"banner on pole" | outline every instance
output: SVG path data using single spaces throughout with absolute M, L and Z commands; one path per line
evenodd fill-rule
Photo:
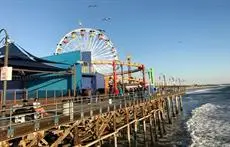
M 155 85 L 155 78 L 154 69 L 152 68 L 150 68 L 148 72 L 149 78 L 151 85 Z
M 1 71 L 0 80 L 3 81 L 8 81 L 12 80 L 12 67 L 10 67 L 4 66 L 6 67 L 1 67 Z

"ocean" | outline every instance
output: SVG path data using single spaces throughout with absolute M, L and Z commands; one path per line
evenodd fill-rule
M 165 147 L 171 147 L 169 146 L 176 147 L 188 147 L 186 146 L 195 147 L 230 147 L 230 86 L 221 86 L 213 88 L 208 89 L 196 90 L 191 92 L 187 92 L 183 99 L 183 106 L 184 110 L 179 117 L 173 119 L 173 125 L 167 125 L 167 135 L 159 141 L 158 146 Z

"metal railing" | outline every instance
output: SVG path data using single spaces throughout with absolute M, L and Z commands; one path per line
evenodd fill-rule
M 0 118 L 0 130 L 2 130 L 2 134 L 0 136 L 0 141 L 5 140 L 12 137 L 18 137 L 22 135 L 25 135 L 34 131 L 47 129 L 59 125 L 64 124 L 95 115 L 96 114 L 100 114 L 112 111 L 129 106 L 135 105 L 138 102 L 143 102 L 155 98 L 159 95 L 166 95 L 169 93 L 166 91 L 159 91 L 150 97 L 147 91 L 140 91 L 138 92 L 127 93 L 123 95 L 98 95 L 75 97 L 71 97 L 67 99 L 62 99 L 62 101 L 56 100 L 51 104 L 42 104 L 41 107 L 45 109 L 45 113 L 41 114 L 35 111 L 32 104 L 27 106 L 23 106 L 11 105 L 10 108 L 6 109 L 6 116 Z M 173 94 L 183 92 L 183 89 L 178 89 L 168 92 Z M 21 109 L 21 112 L 15 113 Z M 23 110 L 26 111 L 28 112 L 23 112 Z
M 27 106 L 13 105 L 9 107 L 11 108 L 6 109 L 6 116 L 0 118 L 0 129 L 4 133 L 0 137 L 0 141 L 12 137 L 16 137 L 30 133 L 34 131 L 41 130 L 67 123 L 87 117 L 93 116 L 95 114 L 99 114 L 112 111 L 119 108 L 125 107 L 133 104 L 138 100 L 144 101 L 150 98 L 146 91 L 144 92 L 134 93 L 130 93 L 118 96 L 116 95 L 97 95 L 77 97 L 72 97 L 68 99 L 64 99 L 61 101 L 57 101 L 52 104 L 45 104 L 40 106 L 45 109 L 45 113 L 41 114 L 35 111 L 32 104 Z

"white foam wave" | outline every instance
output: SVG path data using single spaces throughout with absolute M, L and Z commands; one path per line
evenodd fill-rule
M 217 90 L 227 87 L 225 86 L 218 86 L 220 87 L 216 87 L 210 88 L 200 89 L 188 91 L 185 93 L 188 94 L 201 93 L 205 93 L 210 91 L 213 90 Z
M 222 118 L 228 118 L 229 120 L 229 113 L 225 112 L 222 106 L 212 105 L 214 104 L 207 103 L 196 109 L 192 111 L 192 117 L 188 120 L 187 125 L 188 129 L 191 134 L 192 139 L 192 143 L 191 147 L 207 147 L 230 146 L 230 122 Z
M 198 93 L 202 93 L 212 90 L 210 89 L 198 89 L 200 90 L 188 91 L 187 90 L 186 94 L 191 94 Z

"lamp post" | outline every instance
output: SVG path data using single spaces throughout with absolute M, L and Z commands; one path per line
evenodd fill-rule
M 166 86 L 167 84 L 166 79 L 166 75 L 162 73 L 161 72 L 159 78 L 162 74 L 163 79 L 162 84 L 162 86 Z
M 9 38 L 6 30 L 5 29 L 1 29 L 0 31 L 0 35 L 2 31 L 3 32 L 5 33 L 5 48 L 4 63 L 4 67 L 7 67 L 8 65 L 8 61 L 9 47 L 8 40 Z M 7 80 L 4 80 L 3 83 L 3 93 L 2 108 L 2 113 L 3 111 L 2 115 L 3 117 L 5 116 L 6 102 L 6 96 L 7 84 Z

